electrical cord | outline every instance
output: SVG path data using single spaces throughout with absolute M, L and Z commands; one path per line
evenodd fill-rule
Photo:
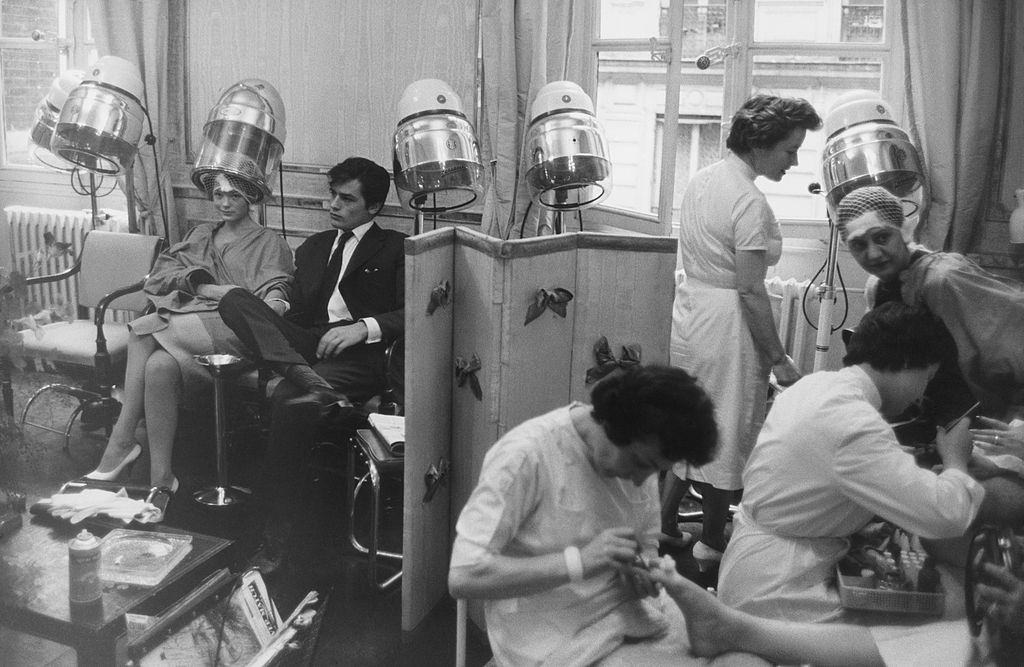
M 84 196 L 95 196 L 99 198 L 109 195 L 115 188 L 117 184 L 115 179 L 113 183 L 107 188 L 106 192 L 99 192 L 104 180 L 104 175 L 99 175 L 98 182 L 93 185 L 87 185 L 82 179 L 81 170 L 77 167 L 72 170 L 70 179 L 72 188 L 76 194 Z M 96 174 L 89 173 L 95 178 Z
M 525 226 L 526 222 L 533 204 L 532 197 L 528 202 L 526 209 L 524 213 L 520 227 L 519 238 L 523 238 L 525 231 Z M 509 240 L 507 236 L 505 240 Z
M 278 167 L 279 183 L 279 199 L 281 218 L 281 229 L 282 237 L 286 238 L 287 236 L 285 221 L 284 189 L 283 170 L 283 165 Z
M 819 330 L 817 324 L 810 316 L 807 310 L 807 296 L 812 286 L 814 286 L 818 278 L 827 268 L 828 260 L 822 263 L 822 264 L 806 286 L 801 301 L 801 311 L 806 322 L 815 331 Z M 849 295 L 843 278 L 841 269 L 837 260 L 836 267 L 836 274 L 839 284 L 839 290 L 843 296 L 844 310 L 842 319 L 838 325 L 830 328 L 830 334 L 840 330 L 847 320 L 849 313 Z
M 145 137 L 145 141 L 152 149 L 160 210 L 163 221 L 164 237 L 169 240 L 169 224 L 167 216 L 167 210 L 164 196 L 163 185 L 161 178 L 159 160 L 155 145 L 156 139 L 151 118 L 149 112 L 144 107 L 144 110 L 149 129 L 149 134 Z

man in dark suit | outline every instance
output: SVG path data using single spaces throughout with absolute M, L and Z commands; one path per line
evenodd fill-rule
M 311 236 L 295 252 L 296 269 L 295 277 L 284 318 L 243 290 L 232 290 L 222 298 L 218 312 L 256 359 L 278 371 L 288 382 L 274 389 L 275 400 L 309 401 L 330 404 L 347 399 L 361 403 L 381 391 L 386 384 L 385 349 L 404 334 L 404 234 L 380 228 L 373 220 L 385 203 L 391 179 L 384 168 L 364 158 L 351 157 L 329 170 L 331 229 Z
M 388 386 L 386 348 L 404 334 L 404 234 L 379 227 L 374 220 L 384 205 L 391 181 L 386 169 L 365 158 L 350 157 L 328 171 L 331 229 L 311 236 L 297 248 L 295 277 L 284 317 L 243 289 L 230 290 L 220 301 L 219 314 L 257 361 L 264 363 L 284 376 L 271 395 L 270 437 L 252 514 L 262 547 L 253 562 L 268 574 L 277 568 L 296 519 L 302 513 L 305 463 L 318 426 L 325 416 L 334 423 L 351 416 L 351 401 L 364 402 Z

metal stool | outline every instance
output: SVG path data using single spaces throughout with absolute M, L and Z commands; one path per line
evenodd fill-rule
M 400 580 L 402 573 L 401 569 L 380 582 L 377 573 L 378 559 L 387 559 L 401 564 L 403 554 L 380 549 L 380 524 L 382 517 L 382 496 L 381 489 L 383 475 L 389 475 L 401 478 L 404 474 L 404 457 L 392 455 L 380 438 L 370 429 L 357 429 L 351 445 L 348 450 L 348 464 L 347 485 L 349 506 L 349 541 L 358 552 L 368 554 L 373 579 L 377 588 L 382 591 L 388 589 Z M 354 530 L 356 501 L 360 491 L 366 482 L 370 483 L 372 491 L 372 500 L 370 514 L 370 533 L 369 546 L 365 546 L 356 538 Z M 367 462 L 368 470 L 355 482 L 355 456 L 357 446 Z
M 227 458 L 227 424 L 224 391 L 224 379 L 243 368 L 243 359 L 229 354 L 211 354 L 209 355 L 196 355 L 195 359 L 209 371 L 213 380 L 215 403 L 217 485 L 199 490 L 193 496 L 197 502 L 205 505 L 221 507 L 239 504 L 248 498 L 249 491 L 239 487 L 229 486 Z

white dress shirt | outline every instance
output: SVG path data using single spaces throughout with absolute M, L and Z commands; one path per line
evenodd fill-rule
M 327 307 L 328 321 L 333 323 L 343 320 L 353 320 L 352 315 L 338 287 L 352 257 L 360 241 L 373 223 L 373 220 L 357 227 L 352 230 L 352 237 L 345 245 L 343 249 L 342 262 L 338 280 L 334 287 Z M 369 317 L 360 319 L 367 327 L 368 333 L 366 343 L 375 343 L 382 341 L 382 334 L 381 329 L 375 318 Z M 333 256 L 341 239 L 343 231 L 338 229 L 329 257 Z

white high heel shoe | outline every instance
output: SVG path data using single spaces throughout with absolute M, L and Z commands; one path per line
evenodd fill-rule
M 131 450 L 114 469 L 108 472 L 102 472 L 95 470 L 85 475 L 84 478 L 99 481 L 115 481 L 121 473 L 127 466 L 131 464 L 141 455 L 142 449 L 141 445 L 136 443 Z

